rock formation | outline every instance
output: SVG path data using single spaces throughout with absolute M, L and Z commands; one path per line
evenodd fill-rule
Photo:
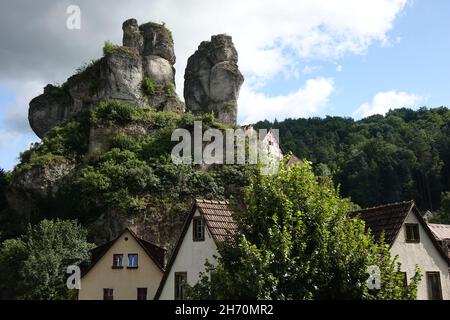
M 147 23 L 139 26 L 135 18 L 123 22 L 123 46 L 105 45 L 103 57 L 85 67 L 60 86 L 48 85 L 44 88 L 44 93 L 30 101 L 29 122 L 35 133 L 43 139 L 53 128 L 79 112 L 95 108 L 104 100 L 116 100 L 140 107 L 152 107 L 158 111 L 184 112 L 185 107 L 175 92 L 175 61 L 174 46 L 171 33 L 163 24 Z M 163 128 L 135 121 L 127 124 L 93 125 L 85 129 L 82 143 L 86 142 L 86 149 L 74 155 L 45 153 L 50 159 L 43 158 L 33 163 L 28 158 L 14 173 L 14 179 L 7 193 L 8 205 L 28 222 L 35 215 L 50 212 L 56 216 L 65 207 L 64 197 L 87 166 L 97 166 L 101 155 L 109 151 L 116 136 L 121 135 L 134 141 L 154 134 L 159 142 L 167 133 L 161 134 Z M 194 55 L 190 57 L 186 69 L 184 94 L 188 108 L 195 114 L 215 112 L 218 121 L 234 126 L 236 122 L 238 93 L 244 80 L 237 66 L 237 52 L 229 35 L 216 35 L 208 42 L 202 42 Z M 181 194 L 177 197 L 187 197 L 184 201 L 166 204 L 165 193 L 171 190 L 164 190 L 159 194 L 139 194 L 139 198 L 146 201 L 146 214 L 131 217 L 118 212 L 114 206 L 102 209 L 97 219 L 89 224 L 90 235 L 98 244 L 115 237 L 128 222 L 129 218 L 136 219 L 136 223 L 148 231 L 149 240 L 169 248 L 174 246 L 185 217 L 181 214 L 190 204 L 189 196 Z M 157 149 L 148 138 L 147 151 Z M 157 172 L 164 176 L 169 168 Z M 48 143 L 44 141 L 41 147 Z
M 173 66 L 175 62 L 174 46 L 170 31 L 162 25 L 154 23 L 146 23 L 139 27 L 135 18 L 123 22 L 123 47 L 117 46 L 105 53 L 104 57 L 94 62 L 78 74 L 71 77 L 60 87 L 49 85 L 45 87 L 43 94 L 35 98 L 30 102 L 29 121 L 32 128 L 37 135 L 42 138 L 53 128 L 72 115 L 82 110 L 93 108 L 102 100 L 114 99 L 140 106 L 152 106 L 158 110 L 184 112 L 184 104 L 180 101 L 175 92 L 175 70 Z M 150 93 L 143 86 L 146 79 L 150 81 L 153 89 Z
M 192 111 L 194 114 L 214 112 L 219 122 L 222 122 L 232 126 L 236 126 L 237 110 L 237 101 L 240 89 L 244 79 L 237 66 L 238 55 L 230 36 L 222 34 L 211 37 L 211 41 L 205 41 L 200 44 L 197 51 L 189 58 L 185 73 L 184 96 L 187 110 Z

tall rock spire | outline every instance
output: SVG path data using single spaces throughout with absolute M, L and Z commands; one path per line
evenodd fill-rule
M 184 96 L 187 110 L 197 114 L 213 112 L 218 121 L 235 127 L 237 118 L 237 102 L 241 85 L 244 79 L 237 65 L 238 55 L 230 36 L 223 34 L 211 36 L 211 41 L 205 41 L 200 44 L 197 51 L 189 58 L 186 69 L 185 74 Z

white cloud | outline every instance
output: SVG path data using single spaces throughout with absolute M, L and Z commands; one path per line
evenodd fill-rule
M 122 35 L 121 24 L 126 18 L 135 17 L 141 23 L 148 21 L 164 21 L 173 34 L 177 58 L 176 69 L 177 92 L 183 97 L 184 72 L 188 57 L 196 50 L 201 41 L 208 40 L 212 34 L 225 33 L 231 34 L 239 54 L 239 65 L 246 79 L 239 103 L 239 118 L 252 122 L 263 119 L 306 116 L 324 108 L 334 88 L 332 80 L 318 78 L 309 80 L 297 91 L 285 96 L 270 97 L 262 92 L 265 84 L 281 73 L 287 78 L 298 78 L 301 70 L 314 59 L 337 60 L 346 54 L 363 54 L 374 43 L 388 44 L 388 34 L 395 20 L 410 0 L 342 0 L 338 1 L 322 0 L 238 0 L 218 1 L 196 0 L 137 0 L 131 1 L 109 0 L 107 14 L 101 1 L 77 0 L 82 12 L 82 30 L 70 31 L 66 29 L 66 8 L 71 1 L 61 1 L 43 0 L 35 3 L 18 0 L 1 4 L 0 17 L 0 41 L 9 44 L 0 51 L 0 85 L 11 85 L 18 97 L 13 106 L 1 106 L 5 121 L 0 124 L 0 129 L 11 133 L 24 131 L 24 135 L 28 134 L 27 112 L 29 100 L 41 91 L 46 83 L 62 82 L 72 74 L 74 68 L 101 55 L 102 42 L 108 39 L 121 44 Z M 28 21 L 21 24 L 16 21 Z M 3 138 L 6 142 L 12 140 Z
M 352 115 L 356 118 L 362 118 L 370 116 L 376 114 L 385 115 L 389 110 L 404 107 L 415 108 L 417 107 L 426 100 L 426 98 L 412 93 L 402 92 L 398 92 L 394 90 L 389 91 L 377 93 L 373 98 L 371 102 L 367 102 L 362 104 Z
M 167 17 L 167 25 L 173 29 L 178 59 L 177 70 L 184 70 L 186 59 L 193 52 L 200 41 L 207 39 L 213 33 L 225 32 L 231 34 L 239 52 L 239 64 L 249 83 L 271 78 L 284 71 L 298 59 L 335 59 L 347 54 L 363 54 L 374 42 L 386 43 L 388 39 L 388 32 L 392 29 L 395 19 L 405 7 L 407 0 L 343 0 L 339 1 L 319 0 L 284 0 L 280 1 L 266 0 L 232 0 L 221 2 L 196 0 L 180 5 L 177 1 L 177 7 L 160 6 L 161 13 L 157 16 Z M 181 10 L 188 17 L 196 17 L 195 24 L 166 11 Z M 179 77 L 184 74 L 179 72 Z
M 248 86 L 244 85 L 241 91 L 239 106 L 239 112 L 242 124 L 247 124 L 266 119 L 270 120 L 279 119 L 305 117 L 313 115 L 323 110 L 327 103 L 330 96 L 334 90 L 334 84 L 332 79 L 324 78 L 315 78 L 307 81 L 304 87 L 298 89 L 298 90 L 287 95 L 270 97 L 263 93 L 255 92 Z
M 35 97 L 43 92 L 44 82 L 35 80 L 31 80 L 22 82 L 10 81 L 1 83 L 7 88 L 15 93 L 15 99 L 11 103 L 1 106 L 0 110 L 4 116 L 3 122 L 0 122 L 0 126 L 14 133 L 24 133 L 28 134 L 32 132 L 28 120 L 28 114 L 29 102 Z

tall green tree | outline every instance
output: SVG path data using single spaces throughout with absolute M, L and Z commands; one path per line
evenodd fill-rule
M 0 249 L 0 299 L 31 299 L 46 300 L 74 298 L 74 293 L 66 288 L 66 268 L 70 265 L 76 265 L 89 261 L 89 252 L 94 246 L 86 241 L 87 231 L 75 221 L 52 220 L 43 220 L 37 225 L 28 227 L 27 233 L 20 237 L 4 241 Z
M 245 210 L 236 215 L 239 227 L 239 233 L 228 242 L 219 245 L 218 265 L 214 268 L 211 264 L 197 285 L 189 289 L 191 298 L 233 299 L 407 299 L 415 298 L 420 275 L 418 271 L 411 280 L 409 286 L 404 287 L 399 265 L 394 257 L 390 256 L 388 247 L 382 243 L 376 243 L 373 237 L 366 233 L 363 221 L 349 218 L 347 213 L 354 208 L 349 200 L 340 198 L 330 179 L 315 176 L 309 163 L 301 165 L 282 166 L 277 174 L 272 176 L 256 175 L 247 190 Z M 370 290 L 366 284 L 368 267 L 377 265 L 381 273 L 381 290 Z M 212 274 L 210 280 L 207 274 Z

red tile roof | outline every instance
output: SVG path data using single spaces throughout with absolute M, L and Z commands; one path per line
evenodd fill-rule
M 209 200 L 195 199 L 195 205 L 199 211 L 202 215 L 211 234 L 215 241 L 224 241 L 227 237 L 236 233 L 237 231 L 237 225 L 235 221 L 232 216 L 233 214 L 229 207 L 229 203 L 226 201 L 219 201 Z
M 358 217 L 366 222 L 366 227 L 370 229 L 375 238 L 378 240 L 383 231 L 385 234 L 385 242 L 390 245 L 392 245 L 396 238 L 406 218 L 414 205 L 414 201 L 406 201 L 408 202 L 397 203 L 380 206 L 361 210 L 350 213 L 351 217 Z

